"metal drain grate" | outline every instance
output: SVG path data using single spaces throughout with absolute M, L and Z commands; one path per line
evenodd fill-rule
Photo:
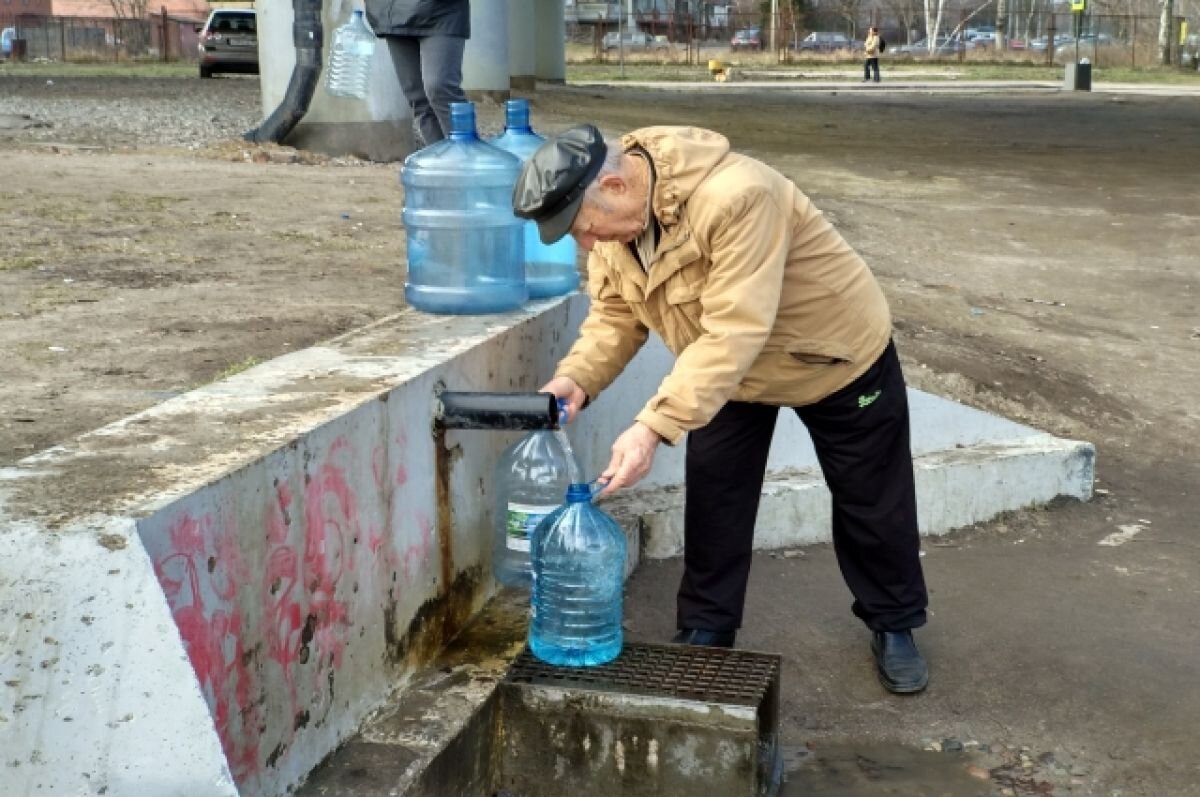
M 525 684 L 686 699 L 707 702 L 757 707 L 761 704 L 773 680 L 777 680 L 780 660 L 775 656 L 745 651 L 674 645 L 626 644 L 619 657 L 609 664 L 585 668 L 551 666 L 536 659 L 527 648 L 515 660 L 505 679 L 508 683 Z

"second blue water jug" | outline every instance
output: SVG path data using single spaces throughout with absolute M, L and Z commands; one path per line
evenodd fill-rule
M 535 221 L 526 221 L 524 225 L 526 276 L 531 298 L 543 298 L 566 294 L 577 287 L 579 279 L 576 264 L 577 245 L 569 234 L 554 244 L 542 244 Z M 528 99 L 519 99 L 506 102 L 506 125 L 504 133 L 490 142 L 497 147 L 505 150 L 526 161 L 545 139 L 531 129 Z
M 550 664 L 568 666 L 592 666 L 607 663 L 618 656 L 622 648 L 623 581 L 626 557 L 626 540 L 623 532 L 611 517 L 591 504 L 591 487 L 586 484 L 572 484 L 568 489 L 565 504 L 545 518 L 534 530 L 531 555 L 532 577 L 532 613 L 529 635 L 530 649 L 537 658 Z
M 450 136 L 407 157 L 400 177 L 405 190 L 403 222 L 406 229 L 408 268 L 405 296 L 409 305 L 425 312 L 444 314 L 474 314 L 502 312 L 519 308 L 528 298 L 525 271 L 522 221 L 513 215 L 510 196 L 522 163 L 514 156 L 482 141 L 476 133 L 474 104 L 452 102 Z

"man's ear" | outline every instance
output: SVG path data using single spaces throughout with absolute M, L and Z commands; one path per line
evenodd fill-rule
M 622 194 L 629 188 L 621 175 L 610 173 L 600 177 L 598 181 L 599 186 L 605 190 L 618 195 Z

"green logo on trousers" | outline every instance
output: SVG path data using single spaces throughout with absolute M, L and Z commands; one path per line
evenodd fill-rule
M 866 408 L 876 401 L 883 391 L 879 389 L 870 394 L 862 395 L 858 397 L 858 407 L 861 409 Z

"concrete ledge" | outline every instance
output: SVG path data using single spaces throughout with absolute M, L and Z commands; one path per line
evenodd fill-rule
M 923 535 L 936 535 L 989 519 L 1002 512 L 1042 504 L 1060 496 L 1089 500 L 1094 477 L 1094 449 L 1091 444 L 1040 434 L 1031 437 L 971 445 L 929 452 L 914 459 L 920 530 Z M 757 521 L 755 549 L 776 549 L 829 541 L 831 517 L 829 493 L 818 469 L 811 468 L 771 473 L 765 483 Z M 634 492 L 609 509 L 641 517 L 642 555 L 655 560 L 683 554 L 683 492 L 680 487 Z

